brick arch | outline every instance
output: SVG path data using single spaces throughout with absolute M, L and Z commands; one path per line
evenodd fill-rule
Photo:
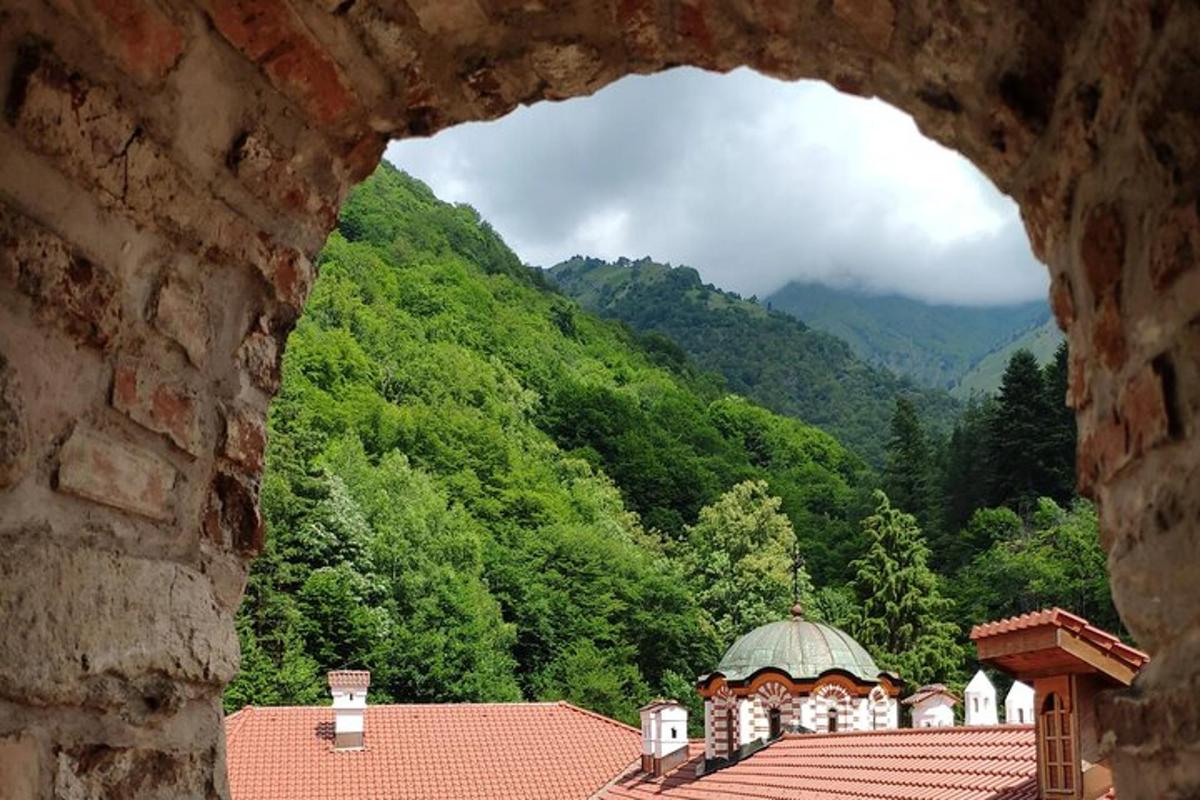
M 266 406 L 278 386 L 278 360 L 313 278 L 312 260 L 348 188 L 374 167 L 389 136 L 424 135 L 464 121 L 496 118 L 521 103 L 583 96 L 624 75 L 688 64 L 721 71 L 744 65 L 782 79 L 820 78 L 847 92 L 878 96 L 909 112 L 926 134 L 965 155 L 1019 203 L 1034 250 L 1050 267 L 1052 306 L 1073 347 L 1068 401 L 1080 420 L 1080 488 L 1098 498 L 1115 597 L 1124 621 L 1155 660 L 1105 723 L 1116 729 L 1115 774 L 1122 797 L 1159 797 L 1200 781 L 1200 769 L 1176 741 L 1200 722 L 1200 704 L 1188 690 L 1200 667 L 1187 653 L 1200 606 L 1192 571 L 1200 551 L 1200 447 L 1196 433 L 1200 393 L 1200 249 L 1197 84 L 1200 8 L 1158 0 L 905 4 L 892 1 L 558 0 L 547 2 L 368 0 L 340 3 L 299 0 L 0 0 L 0 299 L 0 546 L 0 614 L 19 623 L 0 630 L 0 767 L 15 762 L 34 793 L 103 794 L 115 775 L 140 776 L 145 790 L 178 797 L 224 795 L 219 697 L 238 660 L 232 623 L 249 561 L 263 544 L 257 501 Z M 1141 728 L 1130 720 L 1171 718 L 1168 732 Z

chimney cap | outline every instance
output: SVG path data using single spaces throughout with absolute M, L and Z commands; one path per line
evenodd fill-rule
M 370 684 L 370 672 L 365 670 L 337 670 L 328 672 L 328 684 L 331 689 L 367 689 Z

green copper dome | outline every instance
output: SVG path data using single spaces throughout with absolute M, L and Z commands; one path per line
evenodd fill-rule
M 794 609 L 792 619 L 763 625 L 739 638 L 726 653 L 715 670 L 731 682 L 744 680 L 763 668 L 772 668 L 785 672 L 795 680 L 815 678 L 830 670 L 841 670 L 865 681 L 876 682 L 881 671 L 864 648 L 848 635 L 837 628 L 805 620 L 799 615 L 799 609 Z

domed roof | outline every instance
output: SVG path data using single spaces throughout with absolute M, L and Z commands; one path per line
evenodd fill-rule
M 790 619 L 766 624 L 740 637 L 724 655 L 715 671 L 731 681 L 744 680 L 763 668 L 773 668 L 784 672 L 794 679 L 815 678 L 830 670 L 842 670 L 868 682 L 876 682 L 881 671 L 864 648 L 846 633 L 832 626 L 804 620 L 796 608 Z

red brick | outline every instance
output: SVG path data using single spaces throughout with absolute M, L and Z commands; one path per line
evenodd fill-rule
M 245 406 L 240 406 L 230 410 L 226 416 L 225 441 L 225 455 L 232 460 L 254 471 L 261 470 L 266 443 L 266 433 L 263 413 Z
M 117 366 L 114 372 L 112 406 L 148 429 L 166 436 L 178 447 L 193 455 L 199 455 L 203 450 L 203 438 L 198 412 L 198 403 L 195 393 L 183 384 L 172 380 L 164 373 L 146 364 L 126 362 Z
M 1104 366 L 1111 370 L 1117 370 L 1124 364 L 1127 353 L 1123 324 L 1115 295 L 1109 292 L 1103 299 L 1097 311 L 1092 327 L 1092 346 Z
M 156 328 L 181 346 L 194 366 L 202 368 L 207 364 L 212 333 L 208 313 L 199 290 L 175 280 L 169 280 L 159 289 L 153 321 Z
M 115 440 L 97 432 L 77 427 L 60 451 L 57 487 L 61 492 L 160 521 L 169 521 L 172 517 L 170 499 L 178 475 L 169 462 L 154 454 Z
M 1096 485 L 1107 480 L 1124 466 L 1127 461 L 1127 433 L 1125 425 L 1113 415 L 1106 415 L 1092 428 L 1084 432 L 1079 441 L 1077 448 L 1077 456 L 1078 492 L 1084 496 L 1092 496 Z
M 184 37 L 181 29 L 154 3 L 147 0 L 53 0 L 56 6 L 79 19 L 92 30 L 96 42 L 107 54 L 119 62 L 124 70 L 144 84 L 151 84 L 161 81 L 177 63 L 184 50 Z
M 333 60 L 307 30 L 299 18 L 283 0 L 207 0 L 206 6 L 218 31 L 249 59 L 261 67 L 279 91 L 295 101 L 308 115 L 321 124 L 328 124 L 344 118 L 357 108 L 358 103 Z
M 1114 293 L 1120 281 L 1124 259 L 1125 238 L 1123 226 L 1119 215 L 1113 207 L 1105 205 L 1092 209 L 1086 221 L 1080 251 L 1080 256 L 1095 304 L 1099 305 L 1107 295 Z
M 1076 315 L 1071 281 L 1065 273 L 1059 273 L 1053 281 L 1050 292 L 1050 303 L 1059 328 L 1063 331 L 1068 331 L 1075 321 Z
M 1162 376 L 1150 365 L 1146 365 L 1124 386 L 1119 399 L 1120 414 L 1125 422 L 1128 435 L 1127 446 L 1129 457 L 1136 457 L 1167 439 L 1169 434 L 1169 420 L 1167 404 Z

